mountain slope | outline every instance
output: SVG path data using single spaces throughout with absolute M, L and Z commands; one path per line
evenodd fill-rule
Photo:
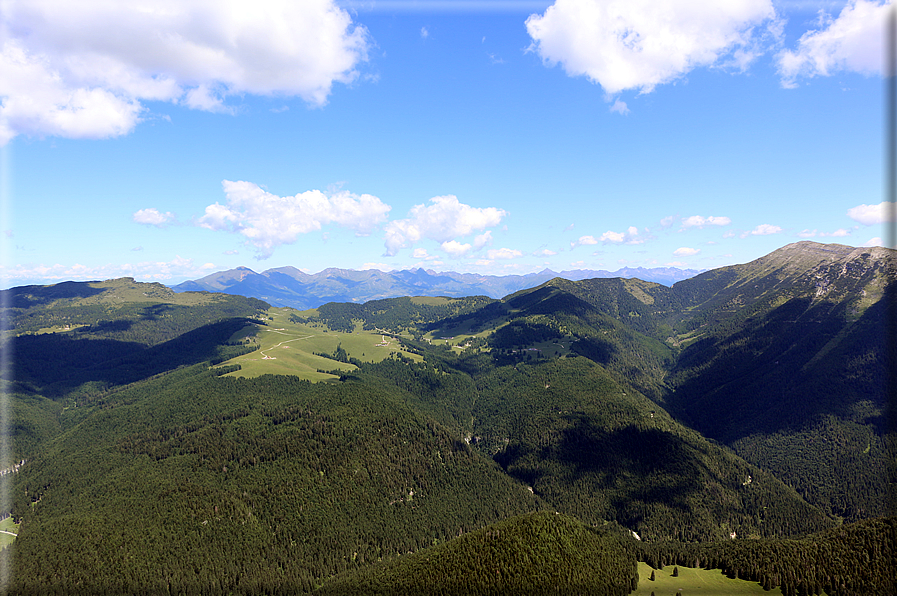
M 430 594 L 453 595 L 510 594 L 626 594 L 637 580 L 635 560 L 630 553 L 632 539 L 619 533 L 619 528 L 596 529 L 585 525 L 573 518 L 549 512 L 542 512 L 508 519 L 405 557 L 336 578 L 324 586 L 320 594 Z
M 724 539 L 735 533 L 742 536 L 781 536 L 823 529 L 830 524 L 825 516 L 771 476 L 677 423 L 662 409 L 629 386 L 617 382 L 605 370 L 583 358 L 567 358 L 548 363 L 500 368 L 477 380 L 478 393 L 473 434 L 484 450 L 498 450 L 494 457 L 508 473 L 532 486 L 534 492 L 553 506 L 590 524 L 612 519 L 649 540 L 676 539 L 688 541 Z
M 683 333 L 677 337 L 684 347 L 668 380 L 673 391 L 665 398 L 673 413 L 704 434 L 730 445 L 753 462 L 781 476 L 832 514 L 854 519 L 887 512 L 887 471 L 894 469 L 885 449 L 886 370 L 886 330 L 893 322 L 886 306 L 895 300 L 897 264 L 893 251 L 880 248 L 858 248 L 802 242 L 785 247 L 751 263 L 715 270 L 676 284 L 673 289 L 689 307 L 675 323 Z M 807 450 L 798 446 L 815 444 L 820 447 Z
M 669 288 L 636 280 L 551 280 L 533 289 L 520 291 L 477 311 L 433 325 L 434 334 L 453 335 L 452 329 L 481 329 L 497 363 L 523 362 L 542 357 L 548 341 L 586 357 L 606 368 L 612 375 L 665 406 L 684 423 L 732 447 L 751 462 L 774 472 L 832 515 L 852 520 L 887 512 L 888 473 L 896 472 L 886 450 L 885 401 L 887 305 L 895 300 L 897 265 L 893 250 L 800 242 L 783 248 L 753 262 L 703 273 Z M 818 449 L 799 448 L 816 443 Z
M 63 416 L 64 429 L 19 471 L 13 515 L 23 521 L 15 545 L 12 594 L 52 591 L 88 593 L 125 593 L 136 589 L 196 593 L 268 593 L 284 588 L 305 593 L 331 575 L 444 540 L 511 515 L 544 508 L 541 501 L 436 423 L 372 383 L 313 384 L 288 377 L 264 377 L 252 380 L 223 377 L 202 367 L 190 367 L 131 386 L 79 407 L 88 411 Z

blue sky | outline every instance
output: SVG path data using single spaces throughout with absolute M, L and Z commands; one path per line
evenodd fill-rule
M 882 54 L 884 3 L 742 0 L 616 1 L 373 1 L 237 2 L 166 0 L 130 3 L 3 0 L 0 64 L 0 114 L 3 286 L 128 276 L 171 284 L 242 265 L 259 271 L 288 264 L 312 273 L 327 267 L 397 269 L 416 267 L 500 275 L 538 271 L 673 266 L 702 270 L 747 261 L 804 238 L 860 246 L 882 243 L 884 168 Z

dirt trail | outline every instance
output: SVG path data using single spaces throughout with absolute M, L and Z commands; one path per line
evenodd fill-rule
M 262 359 L 266 359 L 271 360 L 276 359 L 276 357 L 268 356 L 266 352 L 270 351 L 282 346 L 284 344 L 289 343 L 294 341 L 305 340 L 316 336 L 314 335 L 309 335 L 302 337 L 297 337 L 293 339 L 283 341 L 265 350 L 259 350 L 263 357 Z M 272 332 L 280 333 L 279 331 L 274 331 Z M 281 333 L 282 335 L 287 335 L 282 333 Z

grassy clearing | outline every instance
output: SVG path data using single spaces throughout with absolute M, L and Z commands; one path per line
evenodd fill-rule
M 349 371 L 355 369 L 353 365 L 318 356 L 314 353 L 334 353 L 339 345 L 348 352 L 349 357 L 365 362 L 377 362 L 400 350 L 398 342 L 393 338 L 371 331 L 358 330 L 352 333 L 334 332 L 323 324 L 312 322 L 301 324 L 290 322 L 290 315 L 296 311 L 284 308 L 272 308 L 267 313 L 267 326 L 258 326 L 255 330 L 249 329 L 234 337 L 231 341 L 248 341 L 260 346 L 259 350 L 227 361 L 221 365 L 240 364 L 241 370 L 228 375 L 251 378 L 267 374 L 278 374 L 291 375 L 313 381 L 322 381 L 336 378 L 332 375 L 316 372 L 320 370 L 336 370 Z M 404 353 L 408 357 L 419 360 L 420 356 Z
M 443 297 L 416 296 L 410 298 L 413 304 L 418 304 L 431 305 L 436 306 L 445 304 L 451 301 L 451 298 Z
M 12 518 L 8 517 L 0 522 L 0 549 L 4 548 L 12 543 L 16 537 L 11 534 L 18 534 L 18 524 L 14 523 Z
M 639 580 L 638 589 L 630 594 L 634 596 L 648 596 L 653 593 L 657 596 L 688 596 L 694 594 L 700 594 L 718 596 L 736 596 L 760 594 L 783 594 L 778 587 L 770 591 L 764 591 L 760 583 L 737 579 L 729 579 L 719 570 L 706 570 L 679 566 L 679 577 L 672 577 L 674 566 L 669 565 L 660 570 L 654 570 L 655 580 L 650 580 L 652 568 L 644 562 L 638 562 Z
M 35 332 L 35 335 L 49 334 L 58 333 L 62 333 L 69 332 L 82 327 L 86 327 L 88 325 L 80 324 L 74 325 L 54 326 L 52 327 L 42 328 Z
M 90 287 L 104 291 L 99 294 L 73 301 L 73 305 L 87 305 L 105 303 L 117 304 L 135 302 L 161 302 L 189 306 L 209 303 L 218 301 L 223 298 L 211 293 L 195 292 L 177 293 L 161 284 L 149 284 L 136 282 L 130 278 L 121 278 L 105 281 L 88 283 Z

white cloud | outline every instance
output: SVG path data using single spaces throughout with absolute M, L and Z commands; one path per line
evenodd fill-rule
M 865 247 L 884 246 L 884 244 L 881 237 L 873 237 L 863 244 L 862 246 Z
M 617 98 L 614 103 L 609 109 L 609 111 L 618 113 L 622 115 L 627 115 L 631 113 L 626 103 Z
M 700 253 L 700 249 L 691 248 L 687 247 L 681 247 L 672 252 L 676 256 L 693 256 Z
M 816 229 L 812 230 L 806 229 L 801 232 L 798 233 L 797 236 L 803 238 L 811 238 L 816 236 L 817 235 L 817 231 Z
M 663 228 L 667 228 L 671 226 L 674 220 L 674 216 L 667 216 L 660 220 L 661 227 Z
M 533 41 L 532 47 L 549 66 L 560 63 L 570 76 L 584 76 L 601 85 L 607 94 L 613 95 L 627 89 L 638 89 L 645 94 L 656 86 L 676 80 L 695 68 L 728 62 L 742 69 L 762 51 L 758 45 L 766 26 L 776 26 L 774 9 L 771 0 L 684 0 L 661 2 L 653 0 L 558 0 L 541 15 L 531 15 L 526 22 L 527 30 Z
M 844 237 L 850 235 L 852 231 L 842 228 L 841 228 L 831 233 L 824 233 L 820 234 L 821 236 L 840 237 Z
M 730 217 L 720 216 L 710 216 L 706 218 L 702 216 L 694 215 L 696 216 L 691 216 L 682 220 L 682 224 L 684 228 L 693 227 L 702 228 L 706 225 L 711 225 L 720 226 L 729 225 L 731 221 Z
M 175 215 L 170 212 L 163 213 L 154 208 L 148 208 L 139 210 L 133 214 L 132 218 L 134 222 L 141 224 L 155 226 L 160 228 L 176 221 Z
M 819 29 L 809 31 L 802 36 L 795 51 L 785 50 L 778 55 L 778 66 L 784 87 L 795 87 L 797 77 L 827 76 L 842 71 L 848 71 L 870 74 L 881 72 L 882 66 L 884 29 L 890 2 L 881 2 L 862 0 L 850 0 L 837 18 L 833 19 L 824 12 L 820 13 Z
M 443 245 L 457 239 L 499 224 L 507 212 L 493 207 L 483 208 L 476 208 L 459 202 L 456 196 L 448 195 L 431 198 L 430 205 L 416 205 L 410 210 L 408 218 L 389 222 L 385 227 L 386 256 L 395 256 L 400 249 L 410 246 L 422 239 L 433 240 Z M 478 236 L 475 242 L 479 248 L 491 242 L 491 235 L 488 231 Z M 458 250 L 462 243 L 448 244 L 452 250 Z
M 209 111 L 230 111 L 223 102 L 229 96 L 247 94 L 299 97 L 316 107 L 325 104 L 334 82 L 349 83 L 357 78 L 357 66 L 366 59 L 370 42 L 366 28 L 353 24 L 351 17 L 332 0 L 221 2 L 214 0 L 149 0 L 141 2 L 30 0 L 4 0 L 0 26 L 0 145 L 20 134 L 77 138 L 107 138 L 129 133 L 141 119 L 147 101 L 167 101 Z
M 558 253 L 549 249 L 543 249 L 534 253 L 534 256 L 554 256 L 558 254 Z
M 360 270 L 370 270 L 374 269 L 385 272 L 390 271 L 391 267 L 387 264 L 374 262 L 366 262 L 361 265 Z
M 126 277 L 133 277 L 139 281 L 160 281 L 207 276 L 210 269 L 214 269 L 215 265 L 211 263 L 199 265 L 190 259 L 177 256 L 169 262 L 151 261 L 120 264 L 109 264 L 91 267 L 79 264 L 64 265 L 57 263 L 52 265 L 38 264 L 17 264 L 11 267 L 0 266 L 0 278 L 6 283 L 44 283 L 48 284 L 63 281 L 93 281 Z
M 487 258 L 491 260 L 500 259 L 512 259 L 521 257 L 523 254 L 520 250 L 505 248 L 487 251 Z
M 638 228 L 634 226 L 629 226 L 626 232 L 615 232 L 610 230 L 603 233 L 597 239 L 591 235 L 582 236 L 576 241 L 571 243 L 571 249 L 583 245 L 594 245 L 599 243 L 608 244 L 619 244 L 623 243 L 628 244 L 640 244 L 645 242 L 645 238 L 639 237 L 639 232 Z
M 197 225 L 214 230 L 224 230 L 241 233 L 258 253 L 259 258 L 268 258 L 276 247 L 294 242 L 299 235 L 318 230 L 324 225 L 332 223 L 355 230 L 358 235 L 368 235 L 376 225 L 385 220 L 390 207 L 374 196 L 366 194 L 358 196 L 343 190 L 328 196 L 319 190 L 311 190 L 291 196 L 282 197 L 269 193 L 252 182 L 223 180 L 222 184 L 227 200 L 227 205 L 214 204 L 207 207 L 204 215 L 197 220 Z
M 456 240 L 441 243 L 441 247 L 445 252 L 454 257 L 458 257 L 462 256 L 471 250 L 472 246 L 468 243 L 461 243 Z
M 750 235 L 770 235 L 782 232 L 782 228 L 778 226 L 767 224 L 760 224 L 755 229 L 750 232 Z
M 865 225 L 871 225 L 884 223 L 894 221 L 894 215 L 897 210 L 897 204 L 888 202 L 884 202 L 874 205 L 870 205 L 862 204 L 847 211 L 847 215 L 853 220 Z
M 474 248 L 478 250 L 484 247 L 492 244 L 493 239 L 490 231 L 487 231 L 480 235 L 477 235 L 474 240 Z
M 599 240 L 605 243 L 609 242 L 614 243 L 622 243 L 626 236 L 624 233 L 620 233 L 611 231 L 607 231 L 600 236 Z

